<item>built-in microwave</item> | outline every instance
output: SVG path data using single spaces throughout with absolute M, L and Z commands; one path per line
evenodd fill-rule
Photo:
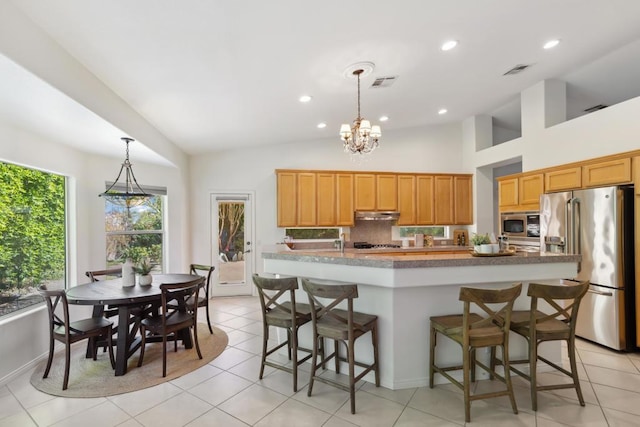
M 505 212 L 501 213 L 500 230 L 501 234 L 508 236 L 510 243 L 523 242 L 529 242 L 539 244 L 540 234 L 540 215 L 538 211 L 527 211 L 525 212 Z

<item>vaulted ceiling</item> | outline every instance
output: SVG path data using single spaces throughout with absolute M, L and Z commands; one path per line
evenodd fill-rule
M 395 0 L 326 0 L 314 2 L 295 0 L 180 0 L 65 0 L 59 1 L 13 0 L 15 6 L 172 142 L 190 155 L 233 148 L 338 137 L 339 124 L 351 122 L 356 117 L 356 81 L 344 75 L 350 65 L 363 60 L 375 63 L 375 71 L 362 79 L 362 115 L 376 124 L 383 115 L 390 119 L 381 124 L 383 132 L 394 129 L 458 122 L 476 114 L 494 114 L 504 127 L 514 126 L 510 109 L 523 89 L 547 78 L 566 79 L 574 117 L 592 105 L 614 103 L 640 94 L 640 1 L 632 0 Z M 10 117 L 10 111 L 46 116 L 38 102 L 26 100 L 20 93 L 29 89 L 26 76 L 23 85 L 5 80 L 3 90 L 15 93 L 0 100 L 0 114 Z M 66 139 L 70 145 L 92 132 L 102 132 L 99 118 L 90 117 L 95 123 Z M 390 87 L 370 88 L 376 77 L 397 77 Z M 446 52 L 440 49 L 446 40 L 458 40 L 458 47 Z M 504 76 L 515 65 L 531 65 L 519 74 Z M 542 45 L 553 38 L 561 41 L 556 48 L 545 50 Z M 297 101 L 305 93 L 313 98 L 307 104 Z M 11 67 L 4 64 L 1 74 Z

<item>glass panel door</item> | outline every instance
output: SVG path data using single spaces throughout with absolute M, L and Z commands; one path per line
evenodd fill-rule
M 251 210 L 250 195 L 225 195 L 219 194 L 214 196 L 212 210 L 214 214 L 213 223 L 215 232 L 213 244 L 214 262 L 217 272 L 217 279 L 212 288 L 212 295 L 217 296 L 242 295 L 250 295 L 252 291 L 251 278 L 253 271 L 253 254 L 251 244 L 252 240 L 251 235 Z

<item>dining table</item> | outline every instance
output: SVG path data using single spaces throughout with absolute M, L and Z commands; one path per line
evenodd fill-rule
M 159 307 L 161 300 L 160 284 L 169 284 L 190 283 L 200 278 L 204 283 L 204 277 L 197 275 L 179 274 L 158 274 L 152 275 L 152 284 L 143 286 L 137 284 L 133 286 L 123 286 L 122 278 L 117 278 L 87 283 L 70 288 L 66 292 L 67 299 L 70 304 L 93 305 L 93 317 L 103 316 L 104 307 L 117 308 L 118 314 L 118 319 L 115 356 L 116 360 L 115 375 L 120 376 L 127 373 L 128 359 L 137 351 L 141 344 L 141 339 L 138 333 L 140 318 L 141 307 Z M 187 331 L 180 336 L 186 349 L 192 347 L 191 334 Z M 93 353 L 95 345 L 90 342 L 87 349 L 87 358 Z M 134 315 L 134 322 L 129 322 Z

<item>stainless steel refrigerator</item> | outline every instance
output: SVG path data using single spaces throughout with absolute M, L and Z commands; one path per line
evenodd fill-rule
M 566 284 L 588 280 L 591 285 L 580 306 L 576 330 L 576 335 L 617 350 L 630 350 L 635 348 L 635 313 L 634 304 L 635 286 L 634 243 L 634 199 L 632 187 L 608 187 L 542 195 L 540 199 L 540 243 L 542 252 L 582 254 L 582 260 L 579 264 L 576 277 L 563 279 Z

